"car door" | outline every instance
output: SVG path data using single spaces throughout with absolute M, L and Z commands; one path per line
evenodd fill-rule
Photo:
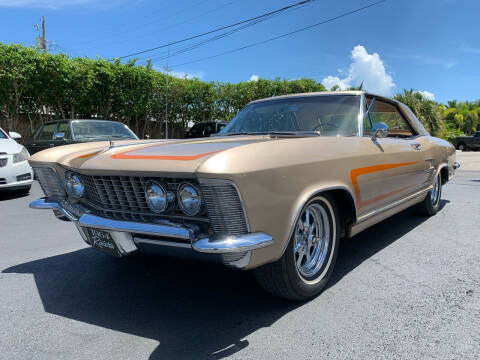
M 480 150 L 480 131 L 478 131 L 474 134 L 473 138 L 473 142 L 472 147 L 477 150 Z
M 57 122 L 50 122 L 42 125 L 35 135 L 31 145 L 32 153 L 33 153 L 55 146 L 54 137 L 56 130 L 57 126 Z
M 362 160 L 364 166 L 360 166 L 352 171 L 352 182 L 355 188 L 360 215 L 383 208 L 412 194 L 426 187 L 427 175 L 427 165 L 424 152 L 422 150 L 422 144 L 414 130 L 399 110 L 395 104 L 376 98 L 374 104 L 370 109 L 367 118 L 365 116 L 363 134 L 368 138 L 364 140 L 368 155 Z M 380 121 L 388 125 L 388 137 L 378 137 L 374 139 L 372 127 Z M 374 99 L 370 98 L 368 104 Z

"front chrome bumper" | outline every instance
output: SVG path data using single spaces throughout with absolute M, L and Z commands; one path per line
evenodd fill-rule
M 110 232 L 120 251 L 124 255 L 138 250 L 146 252 L 153 247 L 157 249 L 171 247 L 186 251 L 190 251 L 214 256 L 226 265 L 235 268 L 244 268 L 248 266 L 251 256 L 251 251 L 257 249 L 273 245 L 273 238 L 268 234 L 261 232 L 232 236 L 209 237 L 196 233 L 195 229 L 188 226 L 167 221 L 160 223 L 143 223 L 110 219 L 87 213 L 79 214 L 72 210 L 72 206 L 67 200 L 56 200 L 41 198 L 30 203 L 30 207 L 36 209 L 48 209 L 53 210 L 56 216 L 63 219 L 67 219 L 74 222 L 85 242 L 90 245 L 88 238 L 84 229 L 92 228 Z

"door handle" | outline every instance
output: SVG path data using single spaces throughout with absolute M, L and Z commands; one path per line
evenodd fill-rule
M 421 144 L 417 143 L 413 143 L 415 144 L 411 144 L 411 148 L 412 146 L 415 150 L 420 151 L 421 149 Z

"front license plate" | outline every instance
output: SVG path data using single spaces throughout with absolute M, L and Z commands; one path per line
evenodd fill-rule
M 96 229 L 92 228 L 86 228 L 90 244 L 95 248 L 103 251 L 113 256 L 120 257 L 120 253 L 116 244 L 109 232 Z

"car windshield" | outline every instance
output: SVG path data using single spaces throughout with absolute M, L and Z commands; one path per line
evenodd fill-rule
M 75 139 L 96 138 L 116 138 L 135 139 L 137 138 L 133 132 L 124 124 L 118 122 L 100 121 L 90 121 L 72 121 L 72 127 Z
M 360 106 L 360 95 L 320 95 L 316 96 L 293 97 L 281 99 L 275 99 L 249 104 L 218 134 L 223 135 L 271 133 L 313 133 L 323 136 L 359 136 L 358 117 Z

